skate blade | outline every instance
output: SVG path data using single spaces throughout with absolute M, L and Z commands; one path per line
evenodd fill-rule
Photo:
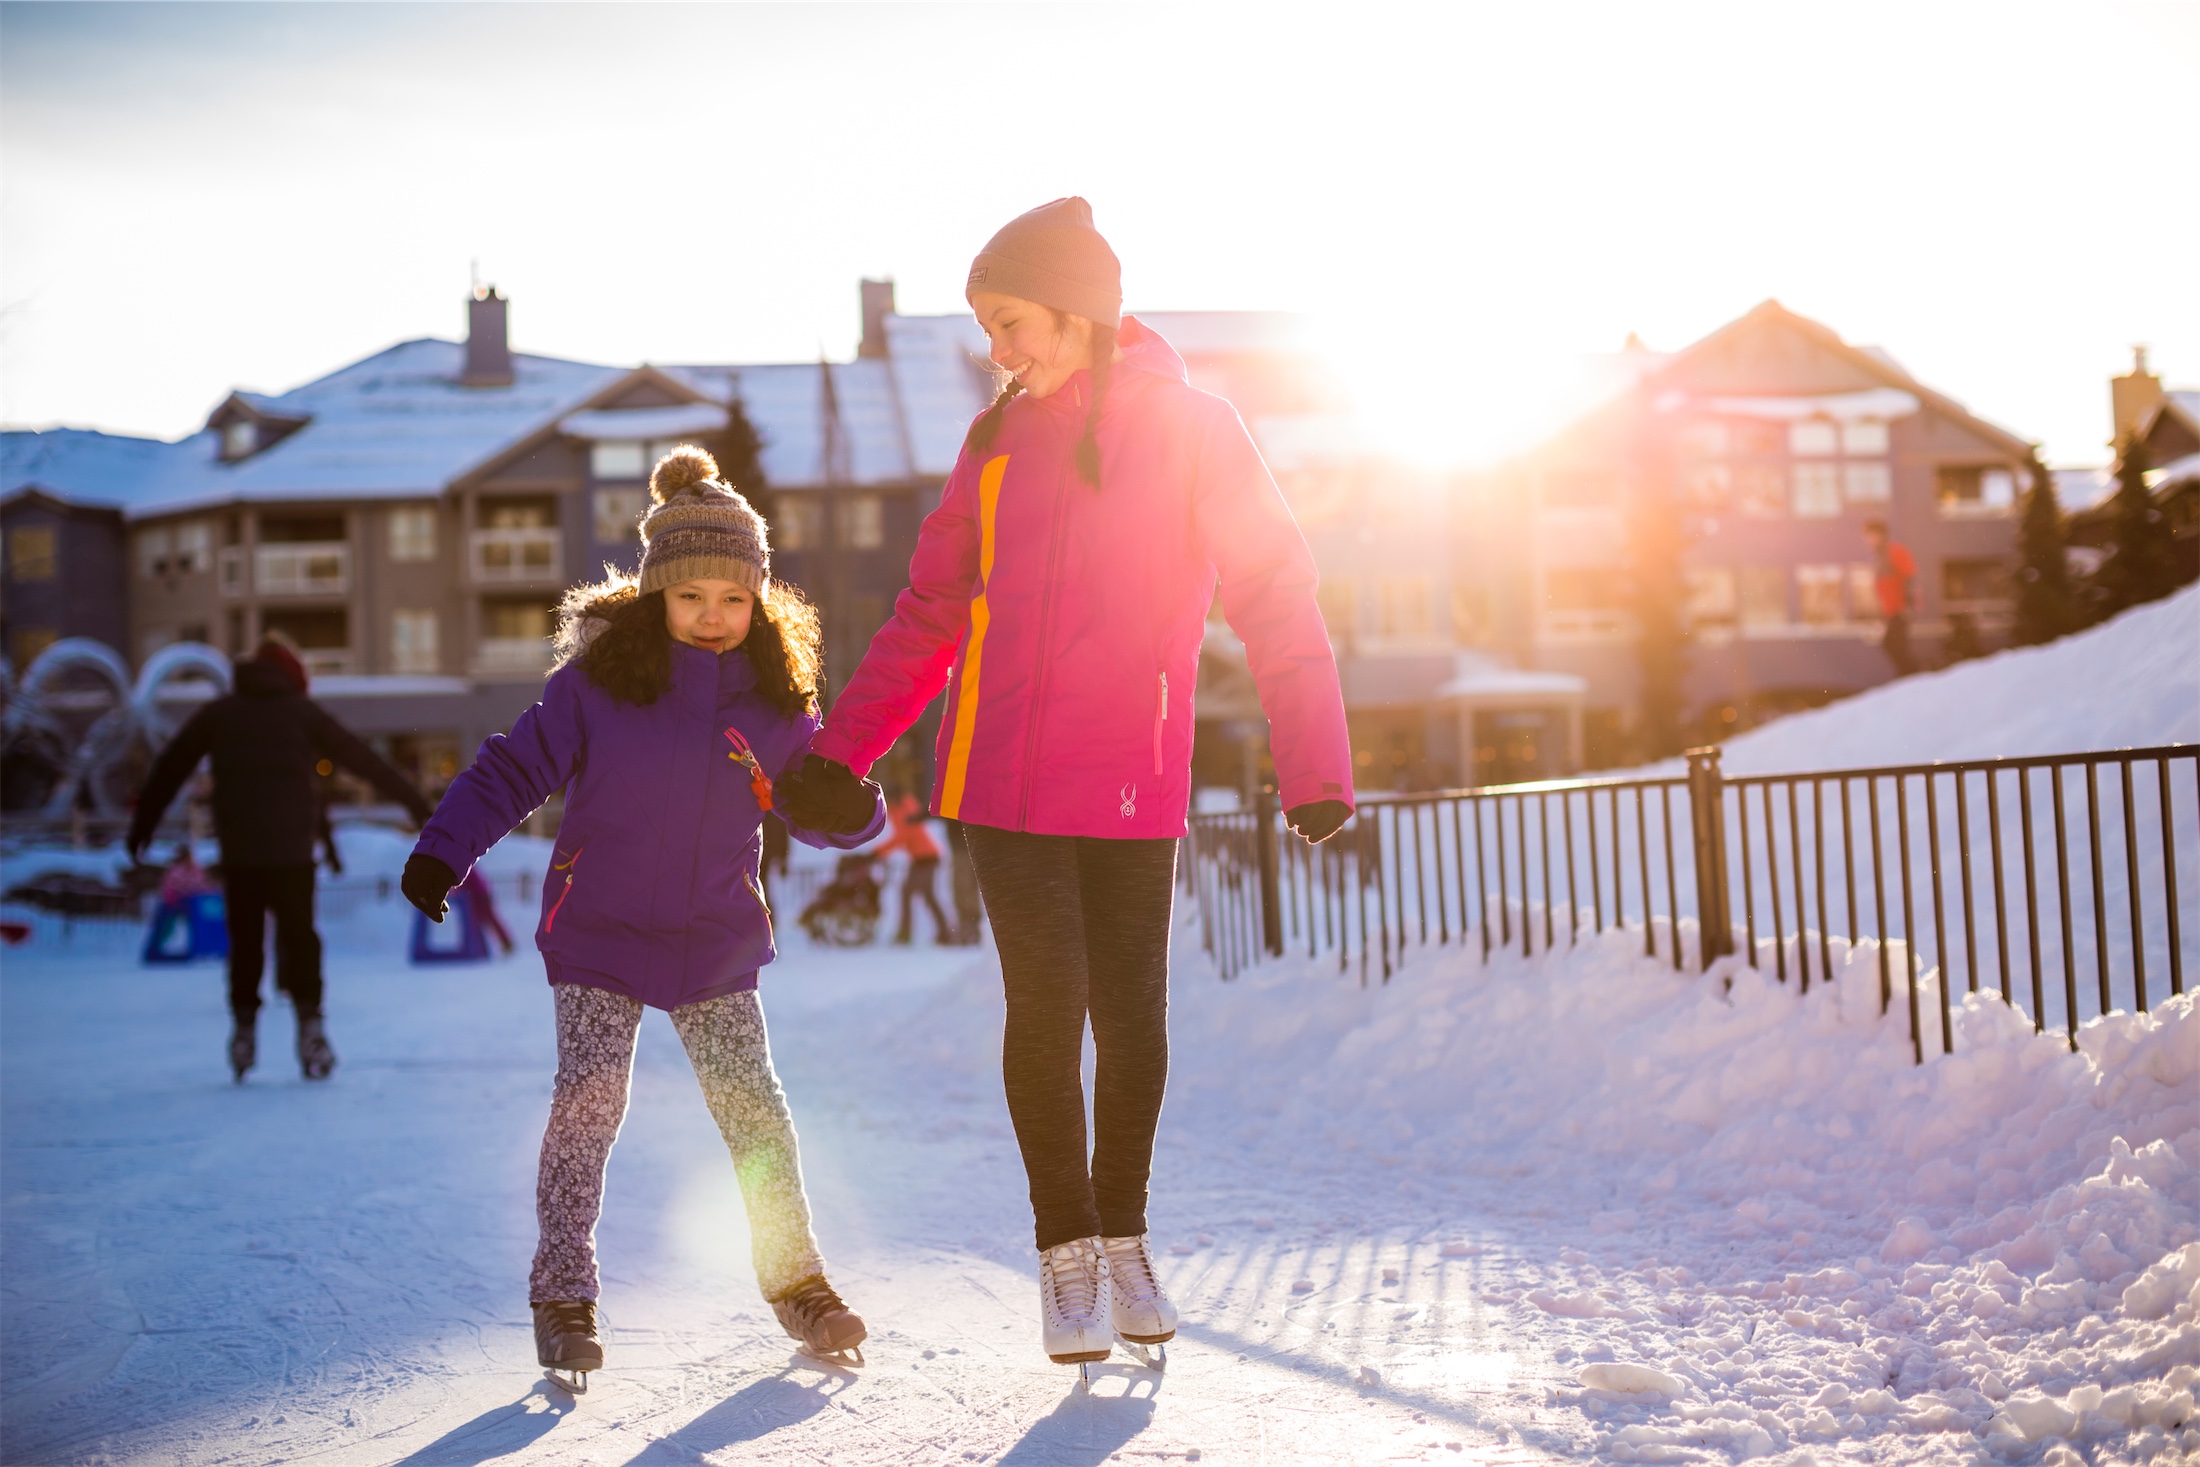
M 866 1363 L 860 1345 L 850 1345 L 837 1350 L 825 1350 L 813 1348 L 805 1344 L 798 1344 L 796 1348 L 798 1353 L 826 1365 L 847 1368 L 863 1368 Z
M 589 1372 L 551 1367 L 546 1367 L 544 1372 L 547 1379 L 570 1395 L 577 1396 L 586 1394 L 588 1389 L 587 1378 Z
M 1118 1339 L 1122 1344 L 1127 1354 L 1144 1367 L 1157 1372 L 1163 1372 L 1167 1369 L 1168 1359 L 1165 1343 L 1158 1341 L 1150 1343 L 1119 1335 Z

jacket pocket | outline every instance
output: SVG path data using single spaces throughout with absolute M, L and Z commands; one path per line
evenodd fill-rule
M 543 931 L 547 935 L 553 931 L 555 921 L 566 900 L 571 894 L 575 879 L 577 862 L 584 848 L 577 846 L 571 854 L 560 861 L 554 851 L 552 869 L 553 875 L 563 870 L 563 884 L 543 922 Z
M 755 874 L 744 870 L 742 874 L 743 881 L 750 893 L 756 900 L 764 921 L 767 941 L 774 941 L 772 918 L 767 898 Z
M 1165 726 L 1168 714 L 1168 687 L 1166 671 L 1158 673 L 1156 702 L 1153 731 L 1154 773 L 1158 777 L 1164 774 L 1164 742 Z

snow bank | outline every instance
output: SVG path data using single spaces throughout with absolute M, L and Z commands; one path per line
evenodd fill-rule
M 1891 683 L 1826 707 L 1778 720 L 1727 742 L 1724 765 L 1730 772 L 1753 773 L 2045 754 L 2200 740 L 2200 584 L 2167 599 L 2131 610 L 2106 624 L 2043 646 L 2015 649 Z
M 1836 979 L 1806 997 L 1730 960 L 1705 975 L 1676 975 L 1625 934 L 1535 959 L 1416 952 L 1392 984 L 1363 987 L 1329 960 L 1277 962 L 1223 985 L 1188 940 L 1180 941 L 1165 1149 L 1225 1142 L 1193 1170 L 1247 1169 L 1329 1219 L 1414 1218 L 1421 1266 L 1512 1279 L 1480 1293 L 1494 1335 L 1548 1342 L 1567 1375 L 1548 1403 L 1585 1413 L 1601 1461 L 1745 1458 L 1839 1442 L 1878 1461 L 1932 1459 L 1985 1447 L 2010 1459 L 2047 1452 L 2050 1440 L 2093 1445 L 2095 1462 L 2200 1449 L 2192 1396 L 2200 1335 L 2200 1019 L 2189 996 L 2085 1025 L 2078 1053 L 1984 995 L 1961 1000 L 1957 1054 L 1912 1064 L 1902 1002 L 1880 1014 L 1877 949 L 1836 945 Z M 998 1020 L 995 979 L 976 973 L 902 1043 L 986 1055 Z M 1459 1241 L 1463 1230 L 1520 1241 L 1492 1246 Z

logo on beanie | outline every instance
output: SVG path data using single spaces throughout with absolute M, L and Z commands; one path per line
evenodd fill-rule
M 989 266 L 980 265 L 972 268 L 966 283 L 966 289 L 982 285 L 986 282 L 989 272 Z

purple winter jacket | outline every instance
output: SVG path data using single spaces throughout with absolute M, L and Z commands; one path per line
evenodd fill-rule
M 744 737 L 763 770 L 778 773 L 803 756 L 818 723 L 814 716 L 788 718 L 758 693 L 749 657 L 674 644 L 671 686 L 656 702 L 642 707 L 616 699 L 570 663 L 549 676 L 541 702 L 521 715 L 508 735 L 492 735 L 447 790 L 414 848 L 464 875 L 480 855 L 562 787 L 568 798 L 544 885 L 536 939 L 552 980 L 608 989 L 664 1010 L 756 986 L 757 970 L 775 957 L 771 922 L 758 876 L 762 811 L 728 728 Z M 817 847 L 854 848 L 883 829 L 883 804 L 863 833 L 832 837 L 790 827 L 793 836 Z

